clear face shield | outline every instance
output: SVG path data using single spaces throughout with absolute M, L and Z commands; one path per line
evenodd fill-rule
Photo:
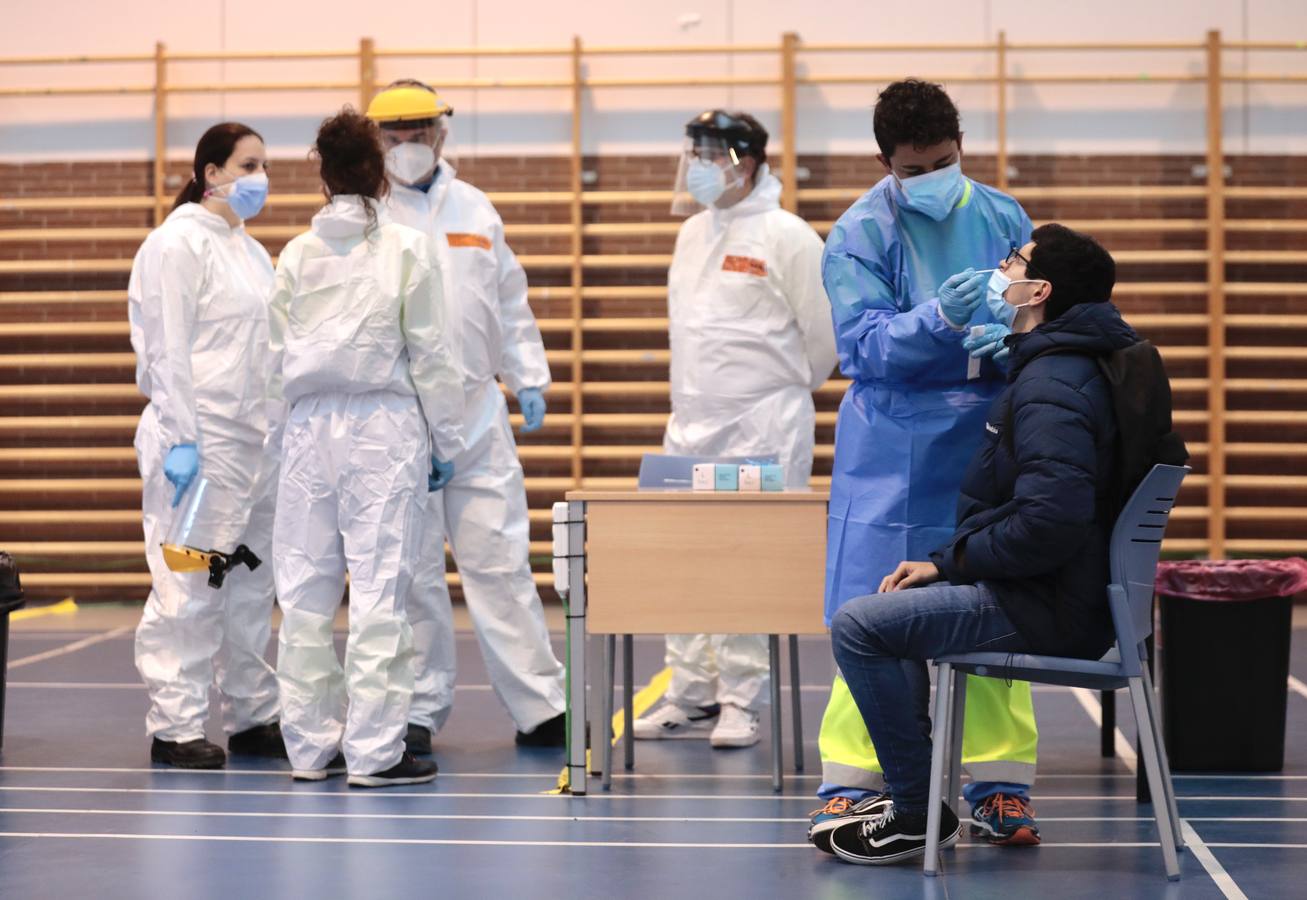
M 209 574 L 208 585 L 216 589 L 222 587 L 229 570 L 243 563 L 251 570 L 256 569 L 262 561 L 243 543 L 226 552 L 215 547 L 220 533 L 228 529 L 226 523 L 218 521 L 214 513 L 216 507 L 215 488 L 207 478 L 200 477 L 193 482 L 183 496 L 182 501 L 174 510 L 174 516 L 162 548 L 165 562 L 170 570 L 183 573 L 207 570 Z
M 725 138 L 706 136 L 686 138 L 673 190 L 672 215 L 689 216 L 715 203 L 723 194 L 744 184 L 747 178 L 739 153 Z
M 431 177 L 442 159 L 453 167 L 454 163 L 450 156 L 450 149 L 448 116 L 443 115 L 433 120 L 409 123 L 405 122 L 381 123 L 382 148 L 385 152 L 387 173 L 397 182 L 408 185 L 423 183 Z

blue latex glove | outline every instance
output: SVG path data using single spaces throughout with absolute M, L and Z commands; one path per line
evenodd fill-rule
M 989 279 L 989 272 L 976 273 L 971 267 L 950 277 L 939 288 L 938 294 L 940 310 L 949 323 L 958 328 L 966 324 L 984 299 L 986 286 Z
M 969 352 L 970 356 L 977 358 L 990 357 L 997 363 L 1005 362 L 1010 354 L 1010 349 L 1002 342 L 1011 332 L 1007 326 L 997 323 L 991 323 L 984 326 L 981 334 L 965 338 L 962 343 L 963 348 Z
M 525 421 L 522 433 L 531 432 L 541 427 L 546 413 L 546 403 L 541 390 L 537 388 L 530 387 L 521 389 L 517 397 Z
M 454 465 L 453 461 L 447 462 L 432 457 L 432 471 L 428 477 L 428 487 L 430 492 L 438 491 L 448 484 L 452 479 L 454 472 Z
M 198 473 L 199 465 L 199 457 L 195 444 L 180 444 L 172 447 L 167 454 L 164 465 L 164 473 L 169 482 L 175 486 L 176 490 L 171 506 L 175 508 Z

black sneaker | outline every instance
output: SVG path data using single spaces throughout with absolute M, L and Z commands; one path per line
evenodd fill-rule
M 347 763 L 342 753 L 338 752 L 322 769 L 292 769 L 292 779 L 298 781 L 321 781 L 333 776 L 347 774 Z
M 844 797 L 835 797 L 821 809 L 811 813 L 811 824 L 807 834 L 808 841 L 823 852 L 833 854 L 830 836 L 835 829 L 854 821 L 865 821 L 880 816 L 892 802 L 887 791 L 878 795 L 870 796 L 856 803 Z
M 368 775 L 348 775 L 348 785 L 356 787 L 379 787 L 425 783 L 433 781 L 437 774 L 437 764 L 433 761 L 419 760 L 410 753 L 405 752 L 397 764 L 386 770 Z
M 287 754 L 278 721 L 253 727 L 232 735 L 228 739 L 228 752 L 233 755 L 240 755 L 267 758 L 286 759 Z
M 416 756 L 432 756 L 432 734 L 428 728 L 411 722 L 407 727 L 406 735 L 404 740 L 406 752 Z
M 848 824 L 831 832 L 830 841 L 835 854 L 845 862 L 864 865 L 884 865 L 924 855 L 926 842 L 927 811 L 904 813 L 891 804 L 883 814 L 876 818 Z M 954 845 L 960 837 L 960 820 L 947 804 L 942 804 L 942 815 L 939 832 L 941 849 Z
M 182 742 L 174 742 L 153 738 L 151 748 L 151 762 L 165 764 L 176 768 L 193 769 L 219 769 L 225 765 L 226 755 L 221 747 L 203 738 Z
M 556 716 L 542 723 L 529 732 L 517 732 L 515 741 L 518 746 L 528 747 L 561 748 L 566 745 L 566 713 L 561 713 Z

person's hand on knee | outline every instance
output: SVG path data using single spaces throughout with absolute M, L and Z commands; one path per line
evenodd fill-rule
M 878 592 L 882 593 L 902 590 L 927 585 L 941 580 L 941 574 L 937 566 L 931 562 L 902 561 L 893 572 L 882 580 Z

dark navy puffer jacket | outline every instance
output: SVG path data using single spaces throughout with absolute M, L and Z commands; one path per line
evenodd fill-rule
M 951 584 L 986 583 L 1034 653 L 1097 658 L 1112 644 L 1113 632 L 1106 596 L 1109 539 L 1113 522 L 1110 495 L 1117 460 L 1115 416 L 1110 388 L 1095 359 L 1136 343 L 1139 338 L 1110 303 L 1081 304 L 1026 334 L 1010 336 L 1009 384 L 990 409 L 985 437 L 964 478 L 958 508 L 958 527 L 951 541 L 931 557 Z

